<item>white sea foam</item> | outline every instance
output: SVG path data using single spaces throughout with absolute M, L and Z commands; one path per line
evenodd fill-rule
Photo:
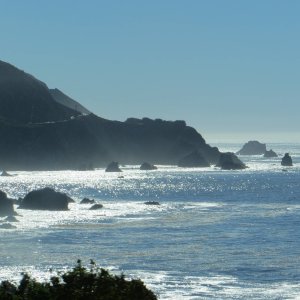
M 153 273 L 149 272 L 145 273 L 137 270 L 134 272 L 143 279 L 149 288 L 156 292 L 160 300 L 185 300 L 226 299 L 261 300 L 268 299 L 272 300 L 277 299 L 291 299 L 295 300 L 300 299 L 300 283 L 290 283 L 288 282 L 260 284 L 256 283 L 242 282 L 237 278 L 230 276 L 214 275 L 205 277 L 201 276 L 197 277 L 193 276 L 180 276 L 180 274 L 169 274 L 165 272 Z

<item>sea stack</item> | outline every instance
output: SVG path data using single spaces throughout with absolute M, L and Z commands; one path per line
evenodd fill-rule
M 261 155 L 265 153 L 266 151 L 266 144 L 261 143 L 257 141 L 250 141 L 245 144 L 244 145 L 241 150 L 240 150 L 235 154 L 242 155 Z
M 0 176 L 5 177 L 9 177 L 13 175 L 10 174 L 6 172 L 8 171 L 3 170 Z
M 226 153 L 221 153 L 218 164 L 215 166 L 219 167 L 224 170 L 239 170 L 247 168 L 247 166 L 233 153 L 230 152 Z
M 7 197 L 6 193 L 2 191 L 0 191 L 0 215 L 1 217 L 6 216 L 14 215 L 17 213 L 14 211 L 13 202 L 13 201 Z
M 290 155 L 288 154 L 290 153 L 285 153 L 285 154 L 281 161 L 281 165 L 284 166 L 293 166 L 292 159 Z
M 140 166 L 140 170 L 156 170 L 157 168 L 157 167 L 147 162 L 145 162 Z
M 278 157 L 278 156 L 272 149 L 268 151 L 268 150 L 265 151 L 264 156 L 266 158 Z
M 114 161 L 110 163 L 107 167 L 105 171 L 106 172 L 122 172 L 122 171 L 119 167 L 119 166 L 118 162 L 114 162 Z

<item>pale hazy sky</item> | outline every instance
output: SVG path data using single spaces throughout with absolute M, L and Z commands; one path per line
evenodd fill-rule
M 170 120 L 183 119 L 193 126 L 208 140 L 237 138 L 243 141 L 258 138 L 263 141 L 276 140 L 300 140 L 300 1 L 253 0 L 243 1 L 219 0 L 196 1 L 158 0 L 145 1 L 55 0 L 48 1 L 26 0 L 0 0 L 0 59 L 11 63 L 42 80 L 51 88 L 56 87 L 80 102 L 98 115 L 109 119 L 124 120 L 128 117 L 142 117 L 161 118 Z

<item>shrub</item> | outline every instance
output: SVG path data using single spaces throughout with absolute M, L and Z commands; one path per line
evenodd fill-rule
M 38 282 L 27 274 L 24 274 L 18 286 L 8 281 L 3 281 L 0 285 L 0 299 L 7 300 L 65 300 L 69 299 L 76 300 L 148 300 L 153 300 L 157 299 L 153 292 L 147 289 L 142 281 L 138 279 L 126 280 L 124 275 L 112 275 L 105 269 L 96 267 L 95 263 L 91 259 L 91 265 L 90 269 L 83 267 L 80 260 L 78 260 L 76 266 L 71 270 L 56 276 L 51 277 L 49 282 Z

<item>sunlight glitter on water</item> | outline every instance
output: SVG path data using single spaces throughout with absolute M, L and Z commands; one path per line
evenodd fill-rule
M 157 171 L 143 172 L 136 166 L 122 166 L 124 171 L 119 174 L 105 173 L 103 168 L 93 171 L 22 172 L 11 172 L 18 176 L 0 178 L 0 188 L 13 198 L 22 197 L 31 190 L 48 186 L 71 196 L 77 202 L 69 204 L 70 210 L 61 212 L 37 211 L 15 209 L 22 216 L 17 216 L 19 222 L 13 224 L 18 228 L 9 230 L 0 229 L 1 241 L 0 253 L 1 277 L 14 278 L 22 271 L 28 270 L 38 279 L 46 278 L 48 268 L 60 269 L 71 268 L 79 257 L 87 261 L 91 258 L 118 273 L 124 271 L 128 276 L 139 277 L 159 295 L 159 299 L 187 300 L 202 299 L 295 299 L 300 292 L 299 260 L 300 238 L 299 234 L 300 196 L 299 178 L 300 164 L 300 153 L 295 146 L 292 150 L 295 165 L 283 173 L 279 158 L 267 160 L 259 156 L 251 157 L 240 157 L 250 167 L 242 171 L 223 171 L 214 167 L 202 169 L 187 169 L 161 165 Z M 78 204 L 84 196 L 103 204 L 102 210 L 90 211 L 90 205 Z M 145 201 L 158 201 L 160 205 L 145 205 Z
M 70 202 L 68 211 L 54 211 L 18 209 L 16 204 L 15 209 L 18 214 L 17 218 L 18 222 L 13 224 L 17 227 L 15 230 L 25 230 L 42 228 L 46 228 L 54 226 L 70 226 L 80 224 L 82 225 L 107 223 L 108 219 L 112 222 L 117 222 L 118 220 L 127 221 L 140 219 L 144 220 L 148 218 L 154 218 L 153 214 L 158 213 L 169 212 L 172 210 L 193 209 L 195 208 L 205 210 L 221 205 L 217 203 L 202 202 L 200 203 L 191 203 L 187 202 L 183 205 L 172 203 L 156 205 L 147 205 L 143 202 L 129 201 L 116 201 L 110 202 L 105 201 L 100 203 L 103 204 L 103 208 L 96 210 L 90 210 L 91 205 L 87 204 L 71 203 Z M 3 221 L 6 218 L 2 218 Z

